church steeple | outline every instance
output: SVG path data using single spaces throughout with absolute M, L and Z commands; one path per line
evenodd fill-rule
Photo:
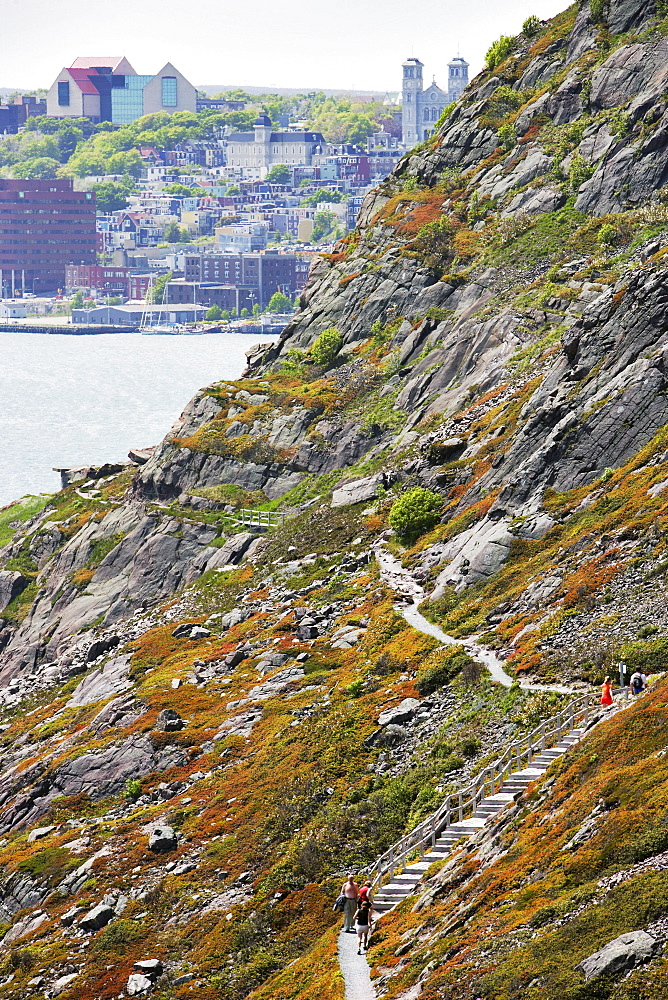
M 403 65 L 402 100 L 402 140 L 405 145 L 410 146 L 414 145 L 419 141 L 418 124 L 419 99 L 423 90 L 423 65 L 419 59 L 412 57 L 405 61 Z

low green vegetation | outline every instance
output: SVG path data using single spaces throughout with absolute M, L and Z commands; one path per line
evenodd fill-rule
M 0 547 L 6 545 L 11 539 L 14 533 L 21 524 L 42 511 L 49 501 L 50 497 L 46 495 L 39 496 L 26 496 L 14 503 L 0 509 Z
M 309 352 L 314 363 L 325 368 L 331 367 L 335 360 L 343 344 L 343 339 L 339 331 L 336 328 L 332 327 L 323 331 L 317 338 L 312 345 Z
M 410 544 L 414 542 L 423 534 L 435 526 L 440 519 L 444 505 L 443 497 L 439 494 L 421 487 L 413 487 L 405 492 L 395 501 L 390 510 L 388 518 L 388 522 L 395 531 L 402 541 Z

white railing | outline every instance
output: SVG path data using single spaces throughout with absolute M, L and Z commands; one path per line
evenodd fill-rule
M 287 517 L 287 514 L 283 512 L 266 511 L 241 508 L 230 514 L 230 518 L 235 521 L 238 525 L 248 527 L 266 528 L 267 529 L 281 526 Z
M 543 722 L 526 736 L 508 746 L 502 756 L 484 769 L 468 785 L 449 795 L 436 811 L 395 844 L 376 861 L 373 871 L 372 889 L 376 890 L 398 870 L 403 870 L 409 855 L 419 851 L 420 858 L 435 846 L 436 840 L 447 828 L 473 814 L 483 799 L 497 793 L 512 773 L 530 765 L 534 757 L 558 744 L 565 735 L 574 729 L 577 723 L 587 725 L 593 706 L 592 697 L 586 694 L 573 700 L 555 716 Z

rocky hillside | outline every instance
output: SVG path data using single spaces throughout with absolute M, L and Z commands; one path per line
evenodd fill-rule
M 494 45 L 487 69 L 363 207 L 358 229 L 315 265 L 299 310 L 278 343 L 253 351 L 244 378 L 203 389 L 144 465 L 85 470 L 45 504 L 20 503 L 0 512 L 0 739 L 4 749 L 0 795 L 0 996 L 110 999 L 120 995 L 277 1000 L 343 998 L 331 903 L 341 871 L 365 866 L 514 739 L 554 712 L 568 694 L 493 684 L 467 639 L 472 635 L 517 681 L 592 691 L 620 662 L 660 674 L 668 652 L 668 402 L 668 9 L 662 0 L 586 0 L 546 24 L 530 18 L 521 36 Z M 536 788 L 500 817 L 498 831 L 429 874 L 424 895 L 385 920 L 371 952 L 379 995 L 406 998 L 653 998 L 663 996 L 665 810 L 663 806 L 666 685 L 660 680 L 650 696 L 601 725 Z M 378 569 L 378 545 L 401 562 L 405 593 L 425 595 L 422 612 L 463 645 L 446 646 L 412 628 L 395 608 L 394 582 Z M 591 974 L 577 965 L 623 934 L 645 933 L 644 952 Z M 247 510 L 263 511 L 269 531 L 249 527 Z

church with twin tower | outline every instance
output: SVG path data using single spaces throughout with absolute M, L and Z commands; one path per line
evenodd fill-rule
M 458 56 L 448 64 L 448 92 L 442 90 L 436 83 L 434 79 L 428 88 L 424 90 L 423 77 L 423 65 L 418 58 L 409 58 L 403 65 L 402 98 L 402 142 L 404 146 L 411 147 L 427 138 L 445 108 L 459 97 L 467 85 L 469 65 L 464 59 Z

